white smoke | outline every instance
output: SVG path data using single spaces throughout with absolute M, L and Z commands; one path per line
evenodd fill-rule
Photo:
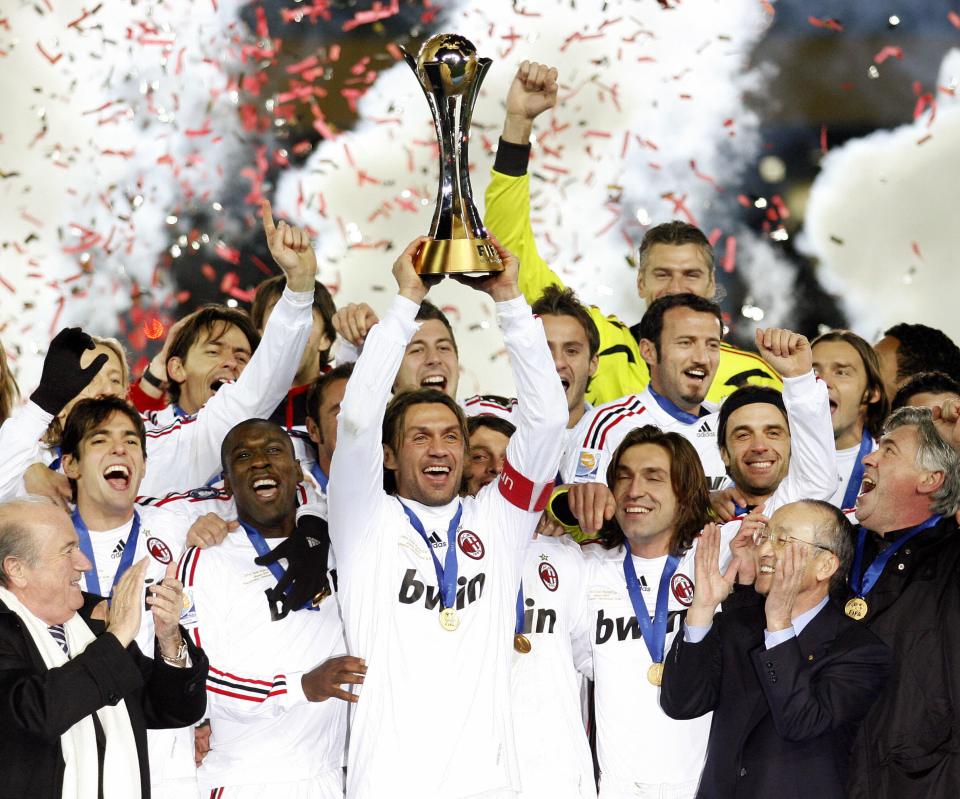
M 502 100 L 519 64 L 524 58 L 560 66 L 561 102 L 552 119 L 538 120 L 533 173 L 533 219 L 541 254 L 582 297 L 632 324 L 643 312 L 635 290 L 635 274 L 627 262 L 646 225 L 684 216 L 674 205 L 679 199 L 709 233 L 719 216 L 718 202 L 736 194 L 737 176 L 756 154 L 758 119 L 743 107 L 744 92 L 760 89 L 764 77 L 748 64 L 749 53 L 771 20 L 756 0 L 687 3 L 666 9 L 657 3 L 632 0 L 516 5 L 508 0 L 493 0 L 447 13 L 440 27 L 472 39 L 480 55 L 494 58 L 474 114 L 470 151 L 474 194 L 480 208 L 502 122 Z M 366 300 L 381 312 L 395 291 L 389 269 L 394 257 L 412 238 L 429 230 L 437 186 L 435 140 L 429 110 L 411 70 L 402 62 L 381 75 L 360 103 L 361 123 L 353 130 L 321 145 L 303 169 L 284 173 L 276 204 L 292 218 L 305 221 L 315 228 L 324 281 L 339 287 L 338 302 Z M 512 392 L 491 305 L 463 286 L 443 284 L 432 292 L 434 301 L 451 309 L 467 374 L 461 382 L 461 395 L 479 390 Z M 759 237 L 745 236 L 738 249 L 744 264 L 776 266 L 772 249 Z M 781 308 L 768 308 L 768 319 Z
M 806 252 L 820 261 L 820 280 L 841 297 L 855 330 L 869 339 L 876 339 L 883 329 L 898 322 L 921 322 L 941 329 L 956 340 L 960 340 L 956 295 L 960 233 L 957 216 L 960 205 L 960 107 L 953 93 L 960 88 L 960 50 L 953 50 L 944 58 L 937 83 L 935 116 L 927 109 L 913 123 L 853 140 L 829 152 L 814 183 L 806 211 L 803 242 Z
M 37 381 L 42 355 L 55 327 L 77 323 L 95 334 L 115 334 L 119 315 L 130 306 L 132 283 L 148 294 L 145 305 L 160 304 L 171 292 L 162 272 L 154 272 L 168 242 L 168 215 L 208 194 L 214 200 L 237 145 L 241 125 L 227 76 L 238 71 L 245 30 L 235 19 L 241 0 L 198 0 L 192 3 L 30 3 L 5 12 L 6 26 L 0 27 L 0 50 L 5 52 L 0 88 L 7 111 L 0 149 L 0 168 L 14 174 L 0 181 L 0 211 L 5 219 L 0 274 L 15 292 L 0 284 L 0 336 L 9 353 L 18 357 L 14 365 L 23 388 L 29 391 Z

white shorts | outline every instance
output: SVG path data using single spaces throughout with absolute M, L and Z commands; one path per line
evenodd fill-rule
M 325 772 L 311 779 L 289 782 L 277 782 L 265 784 L 220 787 L 211 789 L 208 793 L 202 795 L 200 799 L 344 799 L 344 783 L 342 770 Z

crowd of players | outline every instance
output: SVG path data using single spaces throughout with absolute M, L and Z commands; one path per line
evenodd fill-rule
M 38 388 L 22 403 L 0 354 L 0 796 L 127 797 L 544 797 L 956 797 L 960 789 L 960 351 L 944 334 L 921 325 L 896 324 L 875 346 L 844 329 L 809 340 L 787 329 L 758 329 L 753 353 L 725 344 L 712 247 L 698 228 L 675 220 L 648 229 L 638 258 L 639 323 L 632 327 L 580 302 L 538 254 L 531 224 L 528 162 L 533 121 L 556 103 L 556 70 L 524 61 L 508 93 L 506 119 L 487 196 L 485 222 L 498 241 L 504 272 L 460 281 L 492 298 L 513 374 L 517 398 L 482 395 L 457 402 L 460 367 L 453 329 L 412 266 L 421 238 L 410 243 L 392 266 L 398 294 L 380 319 L 365 303 L 333 307 L 306 234 L 262 211 L 266 240 L 282 274 L 259 285 L 251 312 L 209 305 L 172 325 L 162 350 L 134 382 L 120 343 L 66 328 L 50 342 Z

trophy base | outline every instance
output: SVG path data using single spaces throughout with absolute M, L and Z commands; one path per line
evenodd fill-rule
M 419 275 L 471 274 L 488 274 L 502 271 L 504 266 L 495 247 L 489 239 L 484 238 L 441 240 L 431 239 L 427 240 L 414 258 L 414 268 Z

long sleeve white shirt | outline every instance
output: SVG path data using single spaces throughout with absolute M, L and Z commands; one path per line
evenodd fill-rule
M 368 670 L 353 715 L 348 761 L 347 795 L 353 799 L 444 797 L 509 797 L 519 788 L 510 704 L 512 644 L 517 592 L 524 555 L 540 514 L 533 509 L 556 475 L 567 414 L 565 397 L 548 349 L 542 325 L 522 298 L 496 304 L 518 391 L 517 431 L 508 444 L 505 474 L 472 497 L 464 498 L 461 522 L 457 532 L 459 587 L 456 604 L 461 623 L 454 632 L 439 625 L 440 595 L 430 549 L 411 525 L 398 499 L 384 493 L 381 433 L 385 406 L 406 345 L 416 330 L 416 304 L 399 296 L 368 336 L 341 405 L 329 493 L 330 532 L 338 567 L 341 605 L 349 651 L 366 659 Z M 431 535 L 438 558 L 444 563 L 448 526 L 461 500 L 455 499 L 446 506 L 430 507 L 406 500 Z

